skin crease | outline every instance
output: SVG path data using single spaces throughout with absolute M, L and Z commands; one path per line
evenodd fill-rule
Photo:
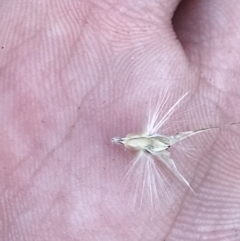
M 190 173 L 191 184 L 198 193 L 198 199 L 181 184 L 178 190 L 181 198 L 175 205 L 175 210 L 168 210 L 163 216 L 159 210 L 150 215 L 148 208 L 134 212 L 127 201 L 129 196 L 121 194 L 121 179 L 133 154 L 111 144 L 112 137 L 142 130 L 142 113 L 149 98 L 157 98 L 160 91 L 170 85 L 173 101 L 189 90 L 191 98 L 183 108 L 201 106 L 192 112 L 191 119 L 186 118 L 186 124 L 179 124 L 179 131 L 240 121 L 239 103 L 240 93 L 239 77 L 240 45 L 240 2 L 223 0 L 199 1 L 174 1 L 170 0 L 144 1 L 125 0 L 121 1 L 76 1 L 28 1 L 9 0 L 0 2 L 0 113 L 1 117 L 0 128 L 0 192 L 0 239 L 4 241 L 27 240 L 81 241 L 102 240 L 150 240 L 164 241 L 212 240 L 240 240 L 240 136 L 239 126 L 232 126 L 217 132 L 203 134 L 196 138 L 202 158 L 193 166 L 188 163 L 182 169 Z M 171 23 L 173 15 L 173 28 Z

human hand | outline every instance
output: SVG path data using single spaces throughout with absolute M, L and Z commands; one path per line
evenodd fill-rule
M 24 240 L 87 240 L 145 240 L 171 241 L 176 240 L 239 240 L 240 216 L 239 127 L 233 126 L 213 134 L 205 134 L 198 137 L 200 157 L 193 167 L 190 161 L 185 168 L 191 171 L 191 185 L 196 188 L 197 198 L 183 186 L 179 191 L 181 199 L 176 202 L 174 208 L 163 215 L 160 209 L 152 215 L 148 209 L 135 211 L 128 202 L 128 195 L 121 195 L 121 181 L 132 154 L 113 146 L 110 140 L 114 136 L 137 131 L 142 127 L 142 115 L 150 98 L 157 98 L 159 91 L 170 84 L 173 99 L 188 91 L 192 96 L 187 105 L 195 111 L 187 127 L 202 128 L 204 124 L 225 124 L 240 120 L 239 105 L 239 57 L 240 49 L 239 40 L 240 20 L 239 13 L 240 3 L 236 1 L 184 1 L 178 6 L 180 1 L 167 0 L 151 1 L 52 1 L 5 1 L 0 5 L 1 32 L 0 36 L 1 142 L 1 240 L 7 241 Z M 179 131 L 186 127 L 180 124 Z

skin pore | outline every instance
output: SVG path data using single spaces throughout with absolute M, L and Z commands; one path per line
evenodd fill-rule
M 203 240 L 220 241 L 239 240 L 240 234 L 240 127 L 236 125 L 196 137 L 194 144 L 197 149 L 197 157 L 192 161 L 181 153 L 175 153 L 179 167 L 186 172 L 198 197 L 194 196 L 186 187 L 179 185 L 173 187 L 173 191 L 181 197 L 174 204 L 174 209 L 168 208 L 164 213 L 158 210 L 152 214 L 146 205 L 142 210 L 134 210 L 128 202 L 130 194 L 123 194 L 121 181 L 133 153 L 112 145 L 110 138 L 141 130 L 144 111 L 150 98 L 157 99 L 159 91 L 170 86 L 172 96 L 169 106 L 186 91 L 190 92 L 192 98 L 181 108 L 193 110 L 184 114 L 178 124 L 168 130 L 175 132 L 227 124 L 240 121 L 240 87 L 239 83 L 240 75 L 239 63 L 240 59 L 240 2 L 236 0 L 195 0 L 178 1 L 174 0 L 122 0 L 87 0 L 59 1 L 55 0 L 31 1 L 3 0 L 0 4 L 0 142 L 0 240 L 7 241 L 29 240 L 40 241 L 45 240 L 64 241 L 119 240 L 170 241 L 179 240 L 190 241 Z M 185 144 L 192 146 L 191 140 Z

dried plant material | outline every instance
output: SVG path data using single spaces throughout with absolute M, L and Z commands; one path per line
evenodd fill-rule
M 158 133 L 166 121 L 168 121 L 174 112 L 186 99 L 189 93 L 186 93 L 180 97 L 166 113 L 160 118 L 170 97 L 167 93 L 167 91 L 157 103 L 156 107 L 153 111 L 149 108 L 148 115 L 148 122 L 144 131 L 139 134 L 129 134 L 125 137 L 116 137 L 112 138 L 112 142 L 123 145 L 126 149 L 134 149 L 137 153 L 136 157 L 132 160 L 129 166 L 129 169 L 124 179 L 126 183 L 130 183 L 132 185 L 133 203 L 142 205 L 143 201 L 147 200 L 152 207 L 159 206 L 162 200 L 173 206 L 175 192 L 173 190 L 172 184 L 167 177 L 166 172 L 171 173 L 175 179 L 179 181 L 188 188 L 195 194 L 195 192 L 186 177 L 179 171 L 177 166 L 173 159 L 171 158 L 170 147 L 181 141 L 194 135 L 221 127 L 213 127 L 196 130 L 182 132 L 176 133 L 178 134 L 168 136 Z M 237 123 L 233 123 L 229 125 L 239 124 Z

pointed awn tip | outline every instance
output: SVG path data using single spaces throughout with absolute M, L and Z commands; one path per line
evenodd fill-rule
M 113 143 L 119 144 L 123 144 L 123 142 L 122 138 L 118 137 L 114 137 L 111 139 Z

